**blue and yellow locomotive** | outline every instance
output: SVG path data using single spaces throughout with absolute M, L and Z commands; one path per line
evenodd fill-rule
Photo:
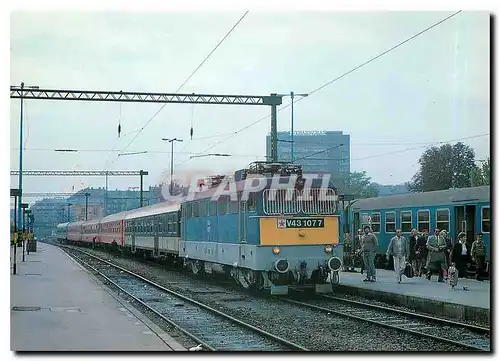
M 241 285 L 246 288 L 268 289 L 274 294 L 288 293 L 288 287 L 314 288 L 315 292 L 331 292 L 331 283 L 338 283 L 341 264 L 341 247 L 339 243 L 339 217 L 335 188 L 331 185 L 321 188 L 322 179 L 310 179 L 308 187 L 307 175 L 302 176 L 300 167 L 284 163 L 255 162 L 247 169 L 235 173 L 234 188 L 227 184 L 223 195 L 217 196 L 221 178 L 213 178 L 207 187 L 196 194 L 194 199 L 182 203 L 182 235 L 179 247 L 179 255 L 194 272 L 223 273 L 230 275 Z M 262 183 L 259 190 L 245 194 L 245 186 L 256 175 Z M 275 181 L 288 186 L 273 187 Z M 310 199 L 303 200 L 303 194 L 310 194 Z

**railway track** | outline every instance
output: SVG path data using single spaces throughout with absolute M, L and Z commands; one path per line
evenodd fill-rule
M 319 298 L 305 302 L 286 298 L 281 300 L 286 302 L 299 305 L 330 314 L 343 316 L 412 334 L 457 346 L 470 350 L 483 351 L 491 351 L 490 344 L 490 329 L 478 326 L 453 321 L 391 308 L 352 300 L 335 296 L 321 295 Z
M 139 275 L 80 249 L 68 246 L 60 246 L 71 256 L 115 287 L 170 324 L 201 345 L 204 350 L 215 351 L 309 351 L 308 349 L 265 331 L 174 291 L 157 284 Z

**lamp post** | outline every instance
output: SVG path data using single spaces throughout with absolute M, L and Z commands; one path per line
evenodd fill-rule
M 309 95 L 307 93 L 297 94 L 296 94 L 292 91 L 291 90 L 290 94 L 276 94 L 279 96 L 290 96 L 291 98 L 291 149 L 291 161 L 293 164 L 294 160 L 294 100 L 295 96 L 306 97 Z
M 17 242 L 18 238 L 17 229 L 17 198 L 19 195 L 19 189 L 12 189 L 11 187 L 10 192 L 10 196 L 15 198 L 14 199 L 14 247 L 14 251 L 13 272 L 14 276 L 17 272 Z
M 140 207 L 143 207 L 143 177 L 144 175 L 148 175 L 148 172 L 146 171 L 140 170 Z
M 90 195 L 90 193 L 86 192 L 85 195 L 85 220 L 88 220 L 88 198 Z
M 22 174 L 23 170 L 22 166 L 23 156 L 23 108 L 23 92 L 25 88 L 34 89 L 39 89 L 39 86 L 25 86 L 24 82 L 21 82 L 20 103 L 20 123 L 19 158 L 19 169 L 18 188 L 19 192 L 18 197 L 18 219 L 19 228 L 21 228 L 22 216 L 22 210 L 21 206 L 22 200 Z
M 25 226 L 24 217 L 26 213 L 26 209 L 30 206 L 26 203 L 21 203 L 22 215 L 22 249 L 23 247 L 22 254 L 22 261 L 25 262 Z
M 30 228 L 30 222 L 32 210 L 27 209 L 23 211 L 26 216 L 25 220 L 25 224 L 27 224 L 26 229 L 26 234 L 27 242 L 26 247 L 27 253 L 29 256 L 30 252 L 30 233 L 31 235 Z
M 169 141 L 167 142 L 171 143 L 171 164 L 170 175 L 171 179 L 170 186 L 170 194 L 173 195 L 173 169 L 174 163 L 173 165 L 174 151 L 174 143 L 175 141 L 179 142 L 183 142 L 183 140 L 182 139 L 174 138 L 162 138 L 163 141 Z

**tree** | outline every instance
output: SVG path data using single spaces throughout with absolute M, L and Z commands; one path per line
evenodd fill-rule
M 426 150 L 419 159 L 420 168 L 418 172 L 413 176 L 412 180 L 408 185 L 410 190 L 414 192 L 422 192 L 447 189 L 454 187 L 457 188 L 470 187 L 477 168 L 474 161 L 475 153 L 471 147 L 460 142 L 453 145 L 447 144 L 437 147 L 432 147 Z
M 481 167 L 475 167 L 471 172 L 471 178 L 472 186 L 481 186 L 490 185 L 490 160 L 488 157 L 487 160 L 483 161 Z
M 484 183 L 484 185 L 490 185 L 491 174 L 490 171 L 491 171 L 490 166 L 490 158 L 488 157 L 484 163 L 483 161 L 482 168 L 482 172 Z
M 349 178 L 348 183 L 348 187 L 349 193 L 357 197 L 362 198 L 378 197 L 378 190 L 371 181 L 371 178 L 366 175 L 366 170 L 361 172 L 351 172 Z

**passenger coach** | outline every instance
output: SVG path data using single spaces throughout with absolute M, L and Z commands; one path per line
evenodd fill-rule
M 371 225 L 372 230 L 379 240 L 379 245 L 377 249 L 377 256 L 379 267 L 386 264 L 385 254 L 390 240 L 395 234 L 396 229 L 400 229 L 407 238 L 414 227 L 420 232 L 426 229 L 430 232 L 436 228 L 447 230 L 455 243 L 459 232 L 465 232 L 467 236 L 467 242 L 472 243 L 477 233 L 482 232 L 487 251 L 487 260 L 490 260 L 490 240 L 491 224 L 490 201 L 490 186 L 469 188 L 458 188 L 429 192 L 405 194 L 355 200 L 349 210 L 349 218 L 353 221 L 350 228 L 351 234 L 355 235 L 357 230 L 367 225 Z

